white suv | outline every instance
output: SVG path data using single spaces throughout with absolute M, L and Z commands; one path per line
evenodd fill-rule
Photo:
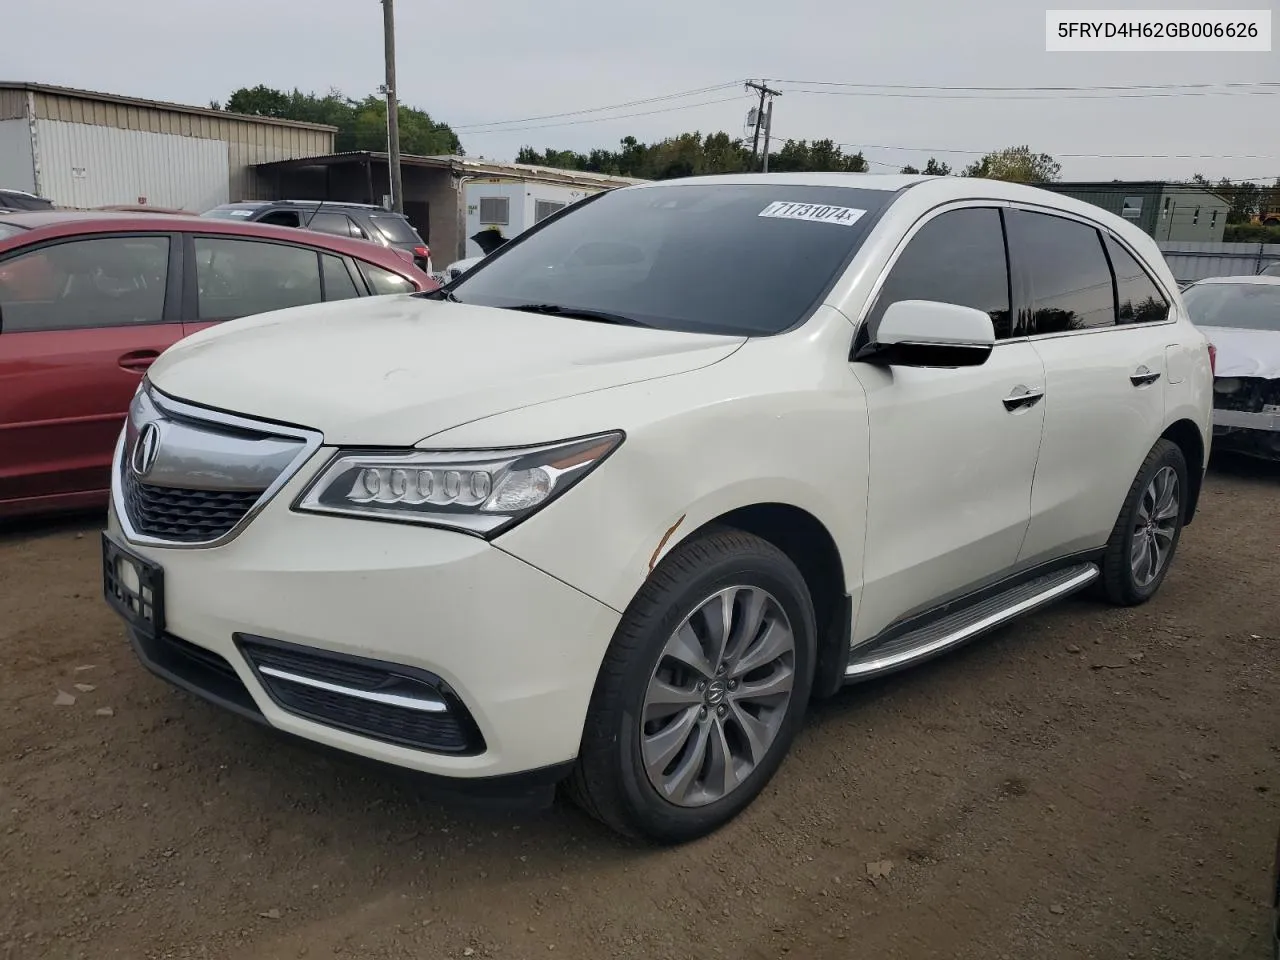
M 547 792 L 562 779 L 585 808 L 618 830 L 669 843 L 705 834 L 743 810 L 780 766 L 811 698 L 941 653 L 989 629 L 1090 585 L 1117 604 L 1141 604 L 1159 589 L 1200 492 L 1210 440 L 1212 363 L 1205 338 L 1186 318 L 1176 284 L 1150 237 L 1104 210 L 1034 188 L 966 178 L 791 174 L 709 177 L 640 185 L 597 195 L 537 225 L 441 291 L 296 308 L 225 324 L 184 339 L 154 363 L 119 442 L 104 553 L 105 590 L 148 667 L 175 683 L 283 731 L 480 790 Z

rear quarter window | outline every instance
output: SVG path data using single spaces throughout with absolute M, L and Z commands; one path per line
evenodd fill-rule
M 389 241 L 393 243 L 408 243 L 419 244 L 423 242 L 417 232 L 407 220 L 397 217 L 373 215 L 370 219 L 377 230 Z

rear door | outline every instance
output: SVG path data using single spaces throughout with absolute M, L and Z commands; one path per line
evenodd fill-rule
M 1166 347 L 1173 332 L 1168 301 L 1126 247 L 1088 222 L 1055 214 L 1022 209 L 1009 211 L 1007 223 L 1020 319 L 1045 367 L 1044 435 L 1032 496 L 1032 516 L 1020 559 L 1031 564 L 1097 548 L 1106 542 L 1137 471 L 1162 429 L 1166 378 Z
M 349 258 L 307 246 L 236 236 L 190 235 L 187 241 L 187 281 L 184 302 L 185 327 L 187 334 L 219 322 L 284 308 L 364 295 L 358 269 Z
M 180 244 L 176 237 L 163 232 L 69 238 L 13 251 L 0 260 L 0 502 L 28 500 L 28 505 L 73 494 L 98 494 L 108 489 L 110 458 L 132 396 L 151 361 L 183 335 L 179 304 Z

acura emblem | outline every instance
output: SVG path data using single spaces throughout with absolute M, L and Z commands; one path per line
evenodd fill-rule
M 160 429 L 156 422 L 152 421 L 143 425 L 136 440 L 131 454 L 130 463 L 133 473 L 139 477 L 145 477 L 153 468 L 158 456 L 160 444 Z

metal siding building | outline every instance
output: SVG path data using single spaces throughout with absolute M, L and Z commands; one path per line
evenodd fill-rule
M 96 206 L 140 203 L 201 211 L 225 201 L 269 197 L 256 171 L 257 164 L 332 152 L 336 128 L 38 84 L 0 83 L 0 183 L 40 194 L 63 206 Z
M 1041 188 L 1087 202 L 1127 219 L 1158 241 L 1222 242 L 1229 204 L 1225 199 L 1209 190 L 1198 186 L 1154 181 L 1136 182 L 1104 181 L 1100 182 L 1070 182 L 1039 184 Z

